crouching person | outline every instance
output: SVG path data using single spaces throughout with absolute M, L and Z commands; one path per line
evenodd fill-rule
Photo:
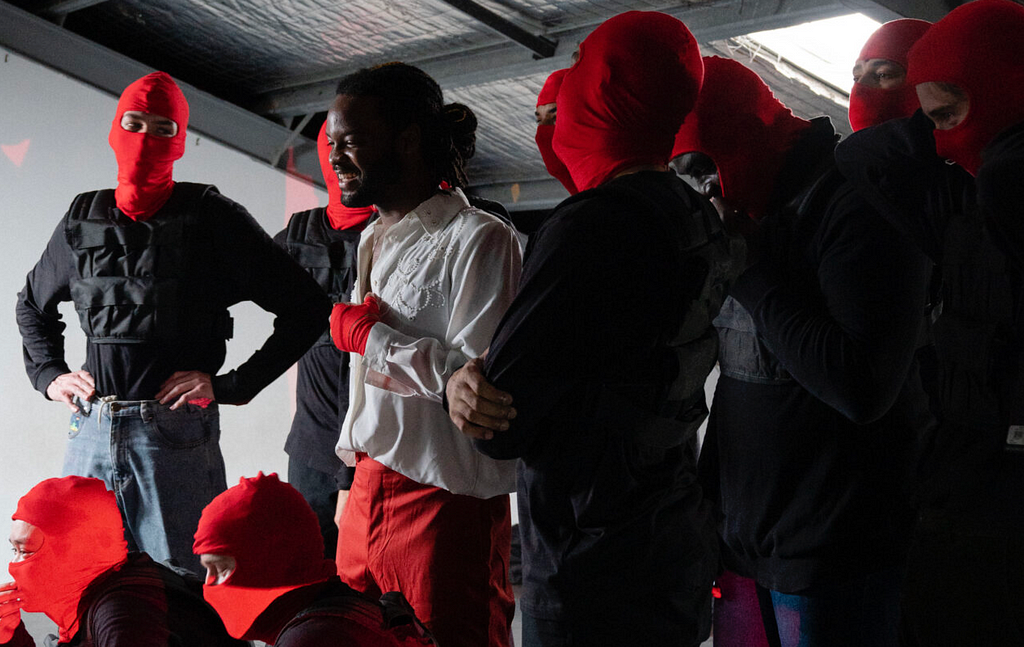
M 19 500 L 10 536 L 15 556 L 8 569 L 14 581 L 0 587 L 0 645 L 29 647 L 35 644 L 21 621 L 20 610 L 44 613 L 58 625 L 59 637 L 50 639 L 47 644 L 140 647 L 176 645 L 205 646 L 237 646 L 243 644 L 230 638 L 216 613 L 203 600 L 197 582 L 193 583 L 143 553 L 129 553 L 115 497 L 99 479 L 72 476 L 43 480 Z
M 351 589 L 337 578 L 335 562 L 324 558 L 324 547 L 317 516 L 299 492 L 273 474 L 265 476 L 261 473 L 255 478 L 242 478 L 239 484 L 216 497 L 203 511 L 195 537 L 194 551 L 207 569 L 204 597 L 220 614 L 230 634 L 237 638 L 262 641 L 277 647 L 297 647 L 305 645 L 342 645 L 354 647 L 409 647 L 435 644 L 400 593 L 386 593 L 379 603 Z

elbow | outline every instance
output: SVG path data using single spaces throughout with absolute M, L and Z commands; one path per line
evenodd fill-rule
M 508 460 L 520 458 L 522 454 L 521 448 L 518 443 L 512 441 L 508 436 L 507 432 L 497 432 L 493 438 L 488 440 L 478 439 L 474 439 L 474 445 L 477 451 L 492 459 L 501 460 Z
M 866 425 L 876 422 L 886 415 L 896 401 L 900 389 L 882 388 L 866 388 L 862 383 L 859 388 L 851 389 L 852 397 L 848 396 L 839 400 L 837 410 L 856 425 Z

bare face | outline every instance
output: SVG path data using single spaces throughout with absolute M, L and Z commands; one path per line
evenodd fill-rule
M 126 131 L 166 138 L 171 138 L 178 134 L 178 126 L 176 122 L 161 115 L 138 111 L 125 111 L 122 116 L 120 125 Z
M 381 116 L 380 99 L 373 97 L 338 95 L 329 112 L 325 131 L 331 150 L 329 161 L 337 176 L 342 193 L 341 202 L 348 207 L 363 207 L 379 203 L 389 196 L 391 187 L 397 183 L 402 172 L 396 134 Z
M 14 520 L 13 522 L 9 539 L 15 556 L 12 562 L 21 562 L 30 557 L 41 548 L 44 542 L 44 534 L 39 528 L 29 523 L 22 520 Z
M 554 125 L 556 122 L 556 114 L 557 110 L 556 103 L 551 103 L 538 105 L 535 110 L 535 120 L 538 125 Z
M 949 130 L 960 124 L 966 117 L 969 111 L 970 103 L 968 96 L 952 86 L 945 86 L 932 82 L 917 84 L 916 89 L 922 110 L 935 124 L 936 128 L 940 130 Z
M 884 89 L 894 89 L 902 86 L 906 78 L 906 70 L 899 64 L 891 60 L 876 58 L 877 59 L 858 60 L 855 64 L 853 70 L 853 78 L 855 83 L 868 87 Z
M 237 565 L 235 558 L 231 556 L 214 554 L 202 554 L 200 557 L 202 566 L 207 569 L 206 585 L 219 585 L 224 583 L 233 573 Z

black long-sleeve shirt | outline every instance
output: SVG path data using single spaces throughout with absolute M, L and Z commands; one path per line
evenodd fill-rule
M 133 400 L 153 399 L 163 382 L 175 371 L 197 370 L 210 374 L 216 401 L 228 404 L 244 404 L 291 366 L 326 328 L 330 311 L 330 302 L 308 275 L 275 244 L 244 208 L 214 191 L 208 191 L 196 208 L 201 210 L 199 221 L 205 235 L 192 237 L 199 249 L 197 266 L 188 269 L 190 295 L 194 303 L 206 303 L 210 310 L 224 309 L 241 301 L 250 301 L 276 315 L 274 331 L 261 348 L 239 367 L 218 376 L 227 348 L 223 338 L 184 335 L 185 342 L 176 345 L 159 343 L 99 344 L 88 342 L 84 368 L 95 377 L 97 394 Z M 34 387 L 44 394 L 54 378 L 70 371 L 64 356 L 63 322 L 56 306 L 61 302 L 71 300 L 70 284 L 80 276 L 66 237 L 62 219 L 36 266 L 29 273 L 17 304 L 17 321 L 22 335 L 25 366 Z
M 99 576 L 85 591 L 80 609 L 79 631 L 67 643 L 59 643 L 51 637 L 52 643 L 72 647 L 83 645 L 98 647 L 166 647 L 170 645 L 188 645 L 200 647 L 242 647 L 248 643 L 232 639 L 227 633 L 216 611 L 204 601 L 198 583 L 189 584 L 180 575 L 157 563 L 144 553 L 132 553 L 123 567 Z M 35 642 L 21 623 L 11 640 L 2 647 L 35 647 Z
M 834 169 L 832 125 L 818 121 L 791 152 L 777 184 L 775 201 L 762 222 L 767 246 L 764 259 L 737 279 L 715 327 L 720 327 L 722 376 L 718 383 L 701 460 L 702 481 L 718 505 L 725 566 L 774 590 L 792 594 L 824 581 L 835 582 L 897 565 L 905 552 L 911 515 L 905 489 L 912 472 L 916 439 L 932 422 L 913 360 L 924 318 L 924 305 L 930 266 L 925 256 L 883 219 Z

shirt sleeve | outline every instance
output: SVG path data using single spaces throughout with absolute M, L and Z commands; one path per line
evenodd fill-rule
M 138 586 L 119 590 L 103 596 L 94 605 L 90 612 L 90 619 L 94 646 L 99 647 L 116 647 L 122 645 L 131 645 L 135 647 L 166 647 L 176 642 L 176 638 L 170 628 L 167 601 L 165 597 L 156 595 Z
M 452 267 L 448 326 L 443 340 L 431 338 L 417 338 L 400 332 L 382 322 L 374 325 L 367 340 L 364 359 L 368 368 L 384 376 L 383 386 L 401 396 L 418 397 L 441 403 L 446 383 L 451 374 L 470 359 L 483 354 L 499 321 L 513 299 L 517 289 L 521 271 L 521 252 L 518 240 L 511 227 L 496 221 L 488 221 L 477 228 L 464 242 Z
M 70 289 L 71 276 L 74 271 L 74 263 L 64 235 L 64 223 L 63 218 L 53 234 L 40 259 L 26 277 L 26 284 L 18 296 L 16 308 L 17 323 L 22 337 L 23 355 L 27 373 L 34 387 L 45 395 L 47 387 L 57 376 L 70 372 L 65 357 L 63 332 L 66 326 L 58 310 L 58 303 L 71 300 Z
M 846 198 L 834 203 L 815 234 L 816 243 L 817 283 L 822 299 L 809 299 L 806 290 L 797 290 L 767 259 L 747 270 L 734 284 L 731 295 L 751 313 L 760 336 L 795 380 L 813 395 L 859 425 L 875 421 L 890 409 L 903 387 L 924 323 L 924 305 L 931 266 L 926 257 L 861 200 L 846 192 Z
M 241 206 L 218 195 L 211 198 L 221 203 L 218 208 L 226 214 L 221 221 L 222 231 L 215 233 L 224 244 L 218 246 L 218 251 L 224 255 L 219 260 L 217 278 L 226 294 L 228 305 L 244 301 L 251 301 L 263 309 L 275 315 L 273 332 L 260 349 L 254 352 L 246 362 L 236 368 L 213 378 L 212 382 L 217 401 L 229 404 L 245 404 L 299 359 L 328 326 L 331 306 L 329 299 L 310 276 L 276 244 Z

